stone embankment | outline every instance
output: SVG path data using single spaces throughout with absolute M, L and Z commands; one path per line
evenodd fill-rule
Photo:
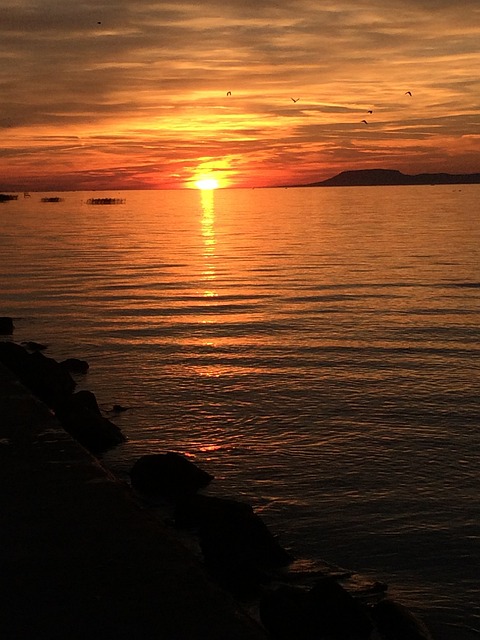
M 98 455 L 126 439 L 118 427 L 102 415 L 92 392 L 76 392 L 72 371 L 83 374 L 88 370 L 88 363 L 73 358 L 60 363 L 43 355 L 44 346 L 31 342 L 21 346 L 9 340 L 0 343 L 0 429 L 2 536 L 3 614 L 0 618 L 1 639 L 60 638 L 157 638 L 177 640 L 256 640 L 431 640 L 429 632 L 409 610 L 389 598 L 386 584 L 367 582 L 354 573 L 324 567 L 314 570 L 285 550 L 250 506 L 239 501 L 201 493 L 215 478 L 175 451 L 142 456 L 131 468 L 131 486 L 119 481 L 100 465 Z M 167 526 L 137 498 L 144 496 L 152 504 L 159 502 L 168 508 L 173 526 Z M 185 530 L 197 540 L 200 558 L 181 545 L 175 531 Z M 0 330 L 11 327 L 7 319 L 0 318 Z
M 168 529 L 135 501 L 129 488 L 108 473 L 94 457 L 65 431 L 47 406 L 32 395 L 4 365 L 0 363 L 0 568 L 1 572 L 0 633 L 1 640 L 155 640 L 265 640 L 266 636 L 261 626 L 246 614 L 228 593 L 216 585 L 196 558 L 180 544 Z

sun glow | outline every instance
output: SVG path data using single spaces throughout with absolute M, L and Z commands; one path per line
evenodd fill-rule
M 215 189 L 219 187 L 219 183 L 215 178 L 207 177 L 203 177 L 195 182 L 196 187 L 201 190 L 211 190 Z

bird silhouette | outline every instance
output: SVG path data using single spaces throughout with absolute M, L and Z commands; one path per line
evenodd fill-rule
M 361 121 L 362 123 L 367 124 L 368 124 L 368 123 L 365 119 Z
M 412 95 L 411 91 L 406 91 L 405 94 L 406 95 L 412 96 Z
M 290 99 L 295 103 L 300 99 L 298 98 L 296 99 L 292 98 Z
M 372 114 L 374 112 L 372 110 L 368 110 L 367 112 L 368 114 Z
M 227 91 L 227 95 L 226 93 L 227 96 L 231 96 L 231 91 Z

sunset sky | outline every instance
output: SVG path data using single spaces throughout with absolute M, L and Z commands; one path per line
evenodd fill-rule
M 84 189 L 178 188 L 193 187 L 199 179 L 216 179 L 221 187 L 272 186 L 323 180 L 345 170 L 376 167 L 398 169 L 406 173 L 435 172 L 463 173 L 480 172 L 480 1 L 476 0 L 214 0 L 203 2 L 184 0 L 3 0 L 0 22 L 0 131 L 0 191 Z

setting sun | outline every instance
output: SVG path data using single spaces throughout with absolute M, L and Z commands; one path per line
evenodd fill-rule
M 201 190 L 210 190 L 215 189 L 219 187 L 219 185 L 218 181 L 214 178 L 204 178 L 197 180 L 195 183 L 196 187 Z

